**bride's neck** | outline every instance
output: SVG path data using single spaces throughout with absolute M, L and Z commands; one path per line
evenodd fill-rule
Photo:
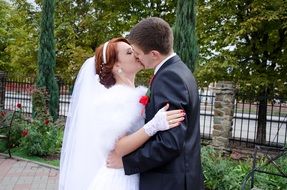
M 135 85 L 134 83 L 135 77 L 136 76 L 131 76 L 129 77 L 115 77 L 116 81 L 116 85 L 117 84 L 133 87 L 134 89 Z

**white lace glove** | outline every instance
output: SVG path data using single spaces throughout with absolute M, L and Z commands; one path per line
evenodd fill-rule
M 151 120 L 143 126 L 144 129 L 146 134 L 149 136 L 152 136 L 159 131 L 163 131 L 169 129 L 169 125 L 167 120 L 167 116 L 166 112 L 169 106 L 167 105 L 160 109 L 153 118 L 152 120 Z

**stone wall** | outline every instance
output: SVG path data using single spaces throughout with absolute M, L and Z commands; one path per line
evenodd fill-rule
M 212 145 L 216 148 L 222 150 L 229 150 L 229 138 L 231 137 L 232 125 L 233 116 L 234 110 L 234 106 L 235 92 L 233 83 L 228 81 L 219 81 L 216 85 L 215 89 L 214 116 L 213 132 L 212 137 Z

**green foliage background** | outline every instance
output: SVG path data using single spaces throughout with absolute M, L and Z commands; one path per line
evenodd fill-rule
M 241 93 L 245 94 L 249 97 L 256 97 L 264 94 L 281 96 L 286 95 L 287 79 L 286 70 L 287 72 L 287 55 L 286 51 L 287 45 L 287 5 L 285 0 L 250 0 L 246 1 L 234 0 L 212 1 L 208 0 L 198 0 L 197 32 L 200 46 L 200 56 L 199 65 L 196 75 L 202 86 L 206 80 L 206 84 L 220 80 L 230 80 L 234 81 Z
M 143 18 L 150 16 L 160 16 L 172 24 L 175 19 L 175 14 L 176 0 L 157 1 L 149 0 L 137 0 L 133 1 L 125 0 L 84 1 L 72 0 L 63 0 L 61 1 L 56 1 L 55 12 L 55 28 L 56 50 L 56 74 L 59 78 L 71 83 L 74 80 L 79 69 L 86 58 L 93 56 L 95 47 L 99 45 L 110 38 L 125 35 L 133 25 Z M 4 16 L 1 23 L 3 30 L 0 31 L 3 35 L 3 41 L 1 34 L 0 55 L 0 69 L 9 72 L 9 75 L 20 76 L 36 76 L 37 58 L 38 45 L 40 25 L 40 13 L 42 5 L 40 0 L 36 0 L 36 6 L 28 3 L 24 0 L 11 0 L 11 4 L 6 3 L 4 0 L 0 0 L 0 14 Z
M 283 96 L 287 94 L 287 56 L 286 51 L 287 5 L 284 0 L 250 0 L 246 1 L 232 0 L 213 1 L 209 0 L 198 0 L 195 7 L 196 21 L 196 33 L 198 40 L 199 53 L 195 69 L 196 78 L 201 87 L 205 86 L 211 82 L 222 80 L 232 80 L 243 94 L 249 93 L 247 97 L 258 96 L 263 91 L 267 91 L 269 95 Z M 134 24 L 143 18 L 150 16 L 160 16 L 169 22 L 171 26 L 178 27 L 175 22 L 176 18 L 176 5 L 181 1 L 173 0 L 160 1 L 156 0 L 136 0 L 132 1 L 126 0 L 83 1 L 75 0 L 56 1 L 55 24 L 56 50 L 56 75 L 65 81 L 72 82 L 84 60 L 94 54 L 94 48 L 110 38 L 126 34 Z M 41 0 L 36 0 L 36 6 L 30 4 L 23 0 L 11 0 L 9 5 L 5 0 L 0 0 L 0 35 L 0 69 L 6 71 L 11 75 L 19 76 L 27 75 L 31 76 L 36 75 L 36 68 L 40 22 Z M 182 13 L 188 13 L 188 6 L 184 6 Z M 186 28 L 190 23 L 185 23 Z M 178 15 L 179 20 L 182 15 Z

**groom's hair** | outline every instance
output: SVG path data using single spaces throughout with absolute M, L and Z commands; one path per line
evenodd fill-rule
M 164 55 L 166 55 L 170 53 L 173 49 L 173 33 L 171 28 L 167 22 L 160 18 L 156 17 L 150 17 L 145 19 L 144 19 L 134 26 L 127 37 L 130 43 L 136 45 L 146 54 L 153 50 L 155 50 L 159 52 Z

